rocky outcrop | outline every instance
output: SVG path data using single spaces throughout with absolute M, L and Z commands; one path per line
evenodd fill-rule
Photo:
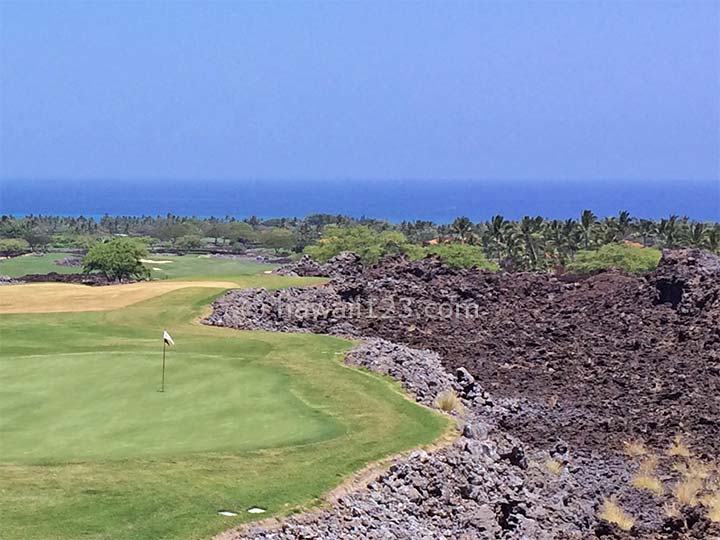
M 21 284 L 24 283 L 22 280 L 20 280 L 13 278 L 9 276 L 4 276 L 0 275 L 0 286 L 7 285 Z
M 100 274 L 82 273 L 74 273 L 64 274 L 53 272 L 45 274 L 30 274 L 17 278 L 23 282 L 32 283 L 54 282 L 78 284 L 94 286 L 102 286 L 115 284 L 118 283 L 108 279 L 104 276 Z M 122 281 L 127 284 L 136 280 L 130 280 L 128 281 Z
M 55 263 L 57 266 L 66 267 L 83 267 L 83 258 L 76 256 L 69 256 L 56 260 Z
M 694 452 L 712 458 L 720 453 L 720 403 L 714 398 L 720 385 L 720 324 L 717 274 L 713 257 L 668 253 L 656 272 L 644 279 L 611 270 L 577 281 L 539 274 L 499 274 L 447 268 L 434 258 L 413 262 L 394 257 L 352 276 L 338 276 L 322 287 L 276 291 L 234 291 L 217 300 L 208 323 L 239 328 L 328 333 L 345 336 L 373 336 L 347 357 L 349 362 L 398 378 L 420 402 L 431 406 L 438 391 L 450 385 L 464 400 L 466 415 L 463 434 L 454 445 L 431 454 L 416 453 L 400 461 L 366 489 L 341 498 L 334 509 L 287 521 L 278 529 L 235 532 L 233 538 L 263 539 L 340 538 L 521 538 L 526 539 L 615 538 L 720 538 L 720 529 L 700 512 L 681 529 L 663 514 L 662 505 L 673 497 L 668 493 L 659 499 L 633 488 L 630 481 L 636 467 L 621 455 L 623 441 L 642 439 L 661 455 L 676 433 L 684 433 Z M 631 534 L 597 520 L 599 502 L 612 495 L 638 520 Z M 661 280 L 682 284 L 682 296 L 677 303 L 661 301 Z M 673 482 L 677 474 L 668 463 L 661 476 Z
M 327 277 L 356 276 L 362 273 L 363 269 L 363 265 L 359 256 L 351 252 L 343 252 L 323 264 L 317 263 L 309 255 L 304 255 L 296 262 L 278 269 L 277 273 L 281 275 L 313 277 Z

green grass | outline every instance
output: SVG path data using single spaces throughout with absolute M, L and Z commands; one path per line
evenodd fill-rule
M 263 271 L 275 269 L 278 266 L 259 263 L 249 260 L 237 260 L 195 255 L 169 256 L 161 256 L 152 254 L 146 259 L 173 262 L 162 264 L 145 263 L 145 266 L 149 268 L 153 279 L 177 279 L 201 275 L 209 277 L 256 274 Z
M 18 277 L 30 274 L 44 274 L 52 272 L 63 273 L 76 273 L 80 271 L 80 267 L 67 267 L 56 265 L 55 261 L 72 255 L 73 254 L 62 252 L 54 252 L 40 255 L 32 254 L 0 260 L 0 275 L 14 277 Z
M 244 511 L 253 504 L 268 509 L 268 514 L 283 514 L 318 502 L 324 494 L 368 462 L 436 440 L 449 426 L 447 419 L 406 399 L 394 381 L 345 366 L 340 359 L 352 343 L 327 336 L 243 332 L 203 326 L 194 321 L 221 290 L 186 288 L 115 311 L 83 313 L 0 315 L 0 385 L 0 503 L 3 540 L 79 540 L 83 539 L 144 540 L 205 538 L 252 518 Z M 159 393 L 163 327 L 167 327 L 178 344 L 167 351 L 167 391 Z M 281 277 L 245 276 L 243 282 L 278 287 L 285 283 Z M 238 517 L 217 516 L 219 509 L 237 510 Z
M 207 276 L 232 276 L 258 274 L 263 271 L 275 269 L 278 265 L 270 265 L 258 263 L 250 260 L 236 260 L 194 255 L 172 256 L 160 256 L 151 254 L 147 260 L 173 261 L 169 263 L 161 264 L 146 263 L 153 279 L 178 279 L 202 275 Z M 54 261 L 73 255 L 69 253 L 48 253 L 41 255 L 29 255 L 0 260 L 0 275 L 6 275 L 12 277 L 18 277 L 28 274 L 43 274 L 51 272 L 64 273 L 76 273 L 81 271 L 81 267 L 65 267 L 56 265 Z

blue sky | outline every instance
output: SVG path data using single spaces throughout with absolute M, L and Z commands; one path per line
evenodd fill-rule
M 622 179 L 667 180 L 720 178 L 720 2 L 421 2 L 407 3 L 85 2 L 1 2 L 0 9 L 0 179 L 58 178 L 87 179 L 394 179 Z

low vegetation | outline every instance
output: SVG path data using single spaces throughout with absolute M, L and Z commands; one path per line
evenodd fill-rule
M 637 462 L 637 471 L 631 481 L 633 488 L 653 494 L 667 519 L 681 523 L 682 527 L 688 528 L 695 508 L 699 507 L 710 521 L 720 522 L 720 464 L 706 459 L 695 458 L 681 435 L 677 435 L 665 451 L 662 457 L 652 452 L 640 441 L 625 442 L 625 453 Z M 615 498 L 605 499 L 599 515 L 602 520 L 615 524 L 623 530 L 630 530 L 634 524 L 633 518 L 620 508 Z
M 455 392 L 451 390 L 443 391 L 436 397 L 435 402 L 436 407 L 445 412 L 461 414 L 464 412 L 464 407 L 461 400 Z
M 583 273 L 590 273 L 613 268 L 622 270 L 632 273 L 640 274 L 652 271 L 656 268 L 661 257 L 660 250 L 638 246 L 623 244 L 607 244 L 594 251 L 579 251 L 573 260 L 567 264 L 567 269 L 572 272 Z
M 599 514 L 600 519 L 616 525 L 624 531 L 630 531 L 633 527 L 635 523 L 635 519 L 621 508 L 615 499 L 610 498 L 603 501 Z

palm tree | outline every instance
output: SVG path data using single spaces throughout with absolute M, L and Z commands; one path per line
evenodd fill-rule
M 629 212 L 624 210 L 619 213 L 617 218 L 615 221 L 615 226 L 617 234 L 616 237 L 617 240 L 623 240 L 627 237 L 630 232 L 635 218 L 631 218 Z
M 473 231 L 473 225 L 469 218 L 463 216 L 455 219 L 451 226 L 453 232 L 456 237 L 464 244 L 469 242 L 474 236 Z
M 502 215 L 494 215 L 488 223 L 487 229 L 490 242 L 489 242 L 492 246 L 492 250 L 496 258 L 500 259 L 505 248 L 505 237 L 508 232 L 508 228 L 509 222 L 506 221 Z
M 638 232 L 641 234 L 643 246 L 648 247 L 648 237 L 658 232 L 655 222 L 650 220 L 644 219 L 640 219 L 639 221 Z
M 586 250 L 590 248 L 591 239 L 593 231 L 593 229 L 597 219 L 594 213 L 590 210 L 583 210 L 581 214 L 580 225 L 584 241 L 584 247 Z
M 720 253 L 720 224 L 716 224 L 708 230 L 707 235 L 707 244 L 709 249 L 714 253 Z
M 658 233 L 663 239 L 664 247 L 670 248 L 675 247 L 679 236 L 678 221 L 678 215 L 672 215 L 667 219 L 661 219 L 658 229 Z
M 520 222 L 519 229 L 523 239 L 525 247 L 525 253 L 531 269 L 537 269 L 539 266 L 539 255 L 542 250 L 542 238 L 539 233 L 543 222 L 543 218 L 539 216 L 532 218 L 528 216 L 524 216 Z
M 703 222 L 695 222 L 690 225 L 688 236 L 688 242 L 691 246 L 696 247 L 701 247 L 705 244 L 706 236 L 708 230 Z

